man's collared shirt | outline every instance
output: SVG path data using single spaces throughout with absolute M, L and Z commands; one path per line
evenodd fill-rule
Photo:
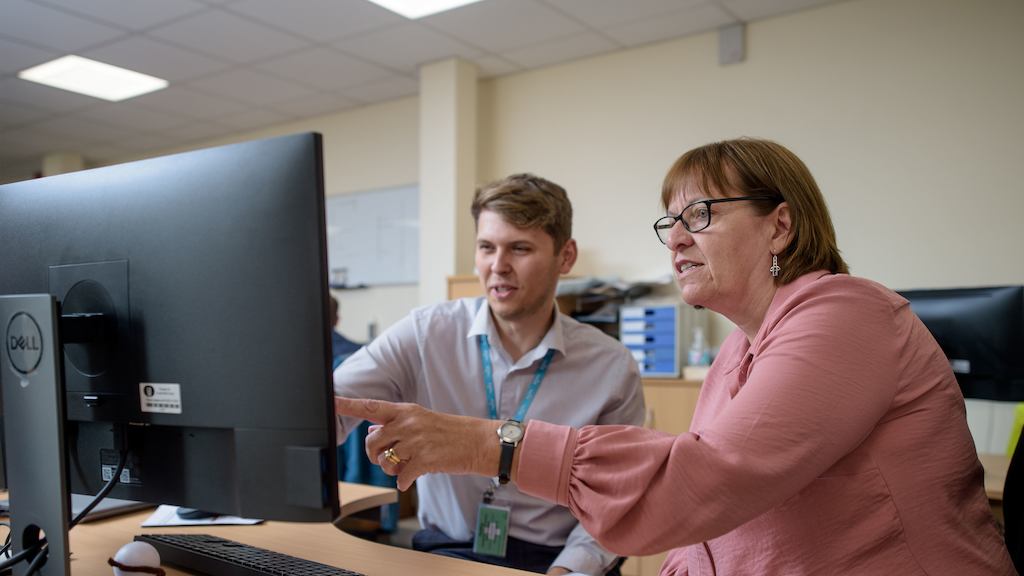
M 488 335 L 499 419 L 514 415 L 545 354 L 553 348 L 555 355 L 525 418 L 579 427 L 590 424 L 643 424 L 644 404 L 637 365 L 628 351 L 617 341 L 594 328 L 555 311 L 555 321 L 538 345 L 513 362 L 500 341 L 485 298 L 455 300 L 414 310 L 371 343 L 352 355 L 334 374 L 335 393 L 340 396 L 414 402 L 434 411 L 485 418 L 489 418 L 478 337 Z M 566 508 L 523 494 L 510 483 L 498 490 L 497 497 L 512 502 L 511 537 L 539 544 L 566 547 L 555 563 L 581 572 L 600 573 L 615 557 L 598 546 Z M 428 474 L 417 480 L 420 525 L 438 529 L 456 540 L 472 540 L 478 506 L 492 479 L 466 475 Z M 359 423 L 355 419 L 343 418 L 339 441 Z

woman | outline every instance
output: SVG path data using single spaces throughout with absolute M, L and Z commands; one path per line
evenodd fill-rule
M 875 283 L 847 275 L 825 202 L 806 166 L 786 148 L 765 140 L 741 139 L 707 145 L 682 155 L 667 173 L 661 196 L 668 214 L 654 225 L 660 239 L 671 251 L 676 280 L 686 303 L 720 312 L 739 327 L 725 341 L 704 382 L 689 434 L 674 436 L 632 427 L 590 426 L 578 430 L 531 421 L 515 453 L 513 479 L 522 491 L 566 505 L 602 544 L 620 554 L 639 555 L 672 549 L 661 572 L 669 575 L 744 574 L 1015 574 L 992 517 L 983 488 L 983 473 L 967 426 L 963 399 L 943 353 L 902 297 Z M 338 399 L 338 409 L 383 423 L 367 438 L 366 451 L 407 487 L 417 475 L 438 470 L 494 475 L 500 458 L 494 422 L 432 414 L 413 406 L 376 404 Z

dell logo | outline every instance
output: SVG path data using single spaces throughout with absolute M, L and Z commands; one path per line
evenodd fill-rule
M 40 347 L 35 335 L 31 336 L 10 336 L 10 340 L 9 351 L 39 351 Z
M 5 342 L 6 352 L 13 368 L 18 372 L 24 375 L 28 375 L 38 367 L 42 358 L 42 336 L 40 328 L 34 319 L 28 314 L 24 312 L 18 312 L 11 319 L 7 327 Z

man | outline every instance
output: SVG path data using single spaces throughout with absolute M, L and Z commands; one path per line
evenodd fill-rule
M 572 207 L 562 187 L 530 174 L 514 175 L 477 190 L 471 209 L 477 228 L 475 265 L 487 297 L 452 301 L 415 310 L 345 362 L 334 373 L 335 395 L 412 402 L 440 412 L 519 421 L 534 419 L 576 426 L 591 424 L 642 424 L 645 413 L 637 365 L 625 347 L 597 330 L 558 313 L 554 296 L 559 276 L 570 271 L 577 257 L 577 245 L 571 237 Z M 543 573 L 618 574 L 617 557 L 598 546 L 566 509 L 519 493 L 510 483 L 461 475 L 431 474 L 418 479 L 420 530 L 413 543 L 415 549 Z M 339 439 L 359 425 L 357 419 L 341 418 Z M 396 446 L 385 455 L 394 462 L 415 457 Z M 495 436 L 494 441 L 514 445 L 516 438 Z
M 339 333 L 337 329 L 337 325 L 340 320 L 339 309 L 339 304 L 337 300 L 334 296 L 330 296 L 329 305 L 329 322 L 331 327 L 333 366 L 336 368 L 339 364 L 361 347 L 362 345 L 348 339 Z

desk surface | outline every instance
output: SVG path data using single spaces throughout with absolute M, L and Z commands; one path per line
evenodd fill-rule
M 248 544 L 364 573 L 370 576 L 385 576 L 414 574 L 428 576 L 526 575 L 530 573 L 422 553 L 363 540 L 343 532 L 329 523 L 303 523 L 269 522 L 254 526 L 221 526 L 141 528 L 139 524 L 153 512 L 147 510 L 109 519 L 80 524 L 69 533 L 72 555 L 71 567 L 73 576 L 109 576 L 112 572 L 105 561 L 138 533 L 169 533 L 182 532 L 209 533 Z M 346 483 L 339 483 L 343 517 L 396 501 L 397 493 L 391 489 Z M 1002 455 L 980 454 L 980 459 L 985 469 L 985 488 L 990 500 L 1000 501 L 1009 458 Z M 180 576 L 188 573 L 165 566 L 168 576 Z
M 269 522 L 254 526 L 215 526 L 140 528 L 141 522 L 151 514 L 152 509 L 115 518 L 79 524 L 69 534 L 72 553 L 71 570 L 73 576 L 110 576 L 112 571 L 105 561 L 138 533 L 208 533 L 256 546 L 375 576 L 408 575 L 438 576 L 527 575 L 531 573 L 433 555 L 363 540 L 345 533 L 328 523 L 303 523 Z M 396 501 L 397 493 L 391 489 L 344 483 L 339 484 L 343 516 Z M 165 565 L 168 576 L 188 574 Z

